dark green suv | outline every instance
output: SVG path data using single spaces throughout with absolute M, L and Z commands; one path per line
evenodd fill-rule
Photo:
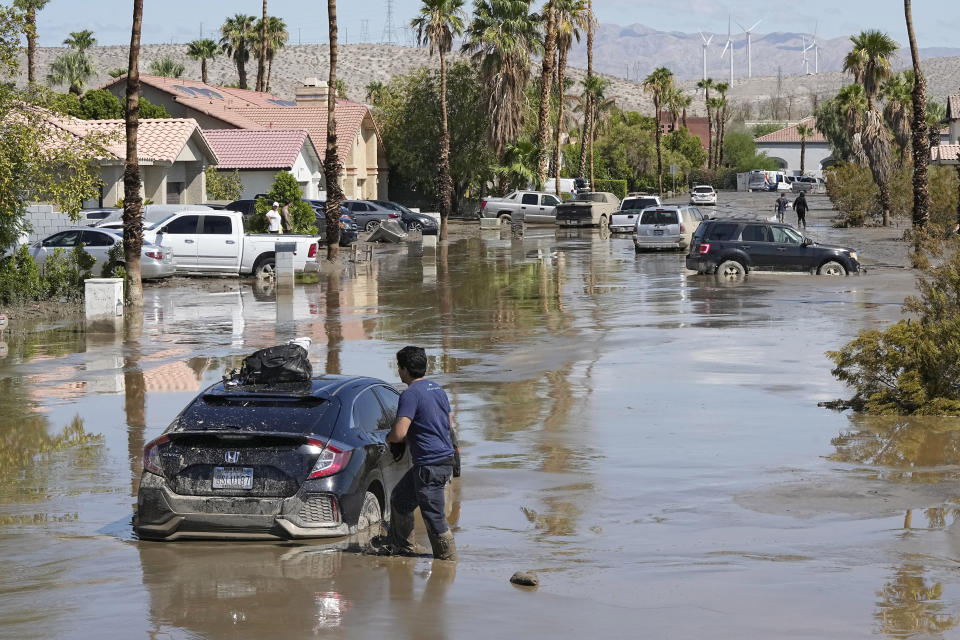
M 699 273 L 716 273 L 732 277 L 744 275 L 754 270 L 777 271 L 803 271 L 825 275 L 839 276 L 859 272 L 860 268 L 856 252 L 848 248 L 817 243 L 787 224 L 751 219 L 704 220 L 693 235 L 686 261 L 686 267 Z

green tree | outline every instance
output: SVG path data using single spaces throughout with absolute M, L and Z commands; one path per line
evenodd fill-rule
M 327 259 L 331 261 L 337 258 L 339 250 L 339 226 L 340 210 L 343 194 L 340 179 L 342 172 L 342 164 L 338 154 L 336 126 L 336 97 L 331 91 L 328 95 L 327 104 L 328 113 L 327 124 L 327 136 L 324 160 L 324 171 L 327 194 L 325 214 L 327 245 Z M 338 57 L 338 26 L 336 0 L 327 0 L 329 57 L 328 87 L 338 87 L 337 69 Z
M 901 163 L 909 156 L 912 131 L 911 125 L 912 103 L 912 94 L 914 83 L 913 71 L 905 71 L 891 76 L 883 86 L 880 94 L 884 101 L 883 116 L 886 124 L 893 134 L 895 141 L 901 152 Z
M 301 189 L 294 176 L 286 171 L 280 171 L 275 176 L 272 187 L 267 193 L 265 198 L 261 197 L 256 200 L 255 213 L 250 222 L 250 230 L 257 232 L 265 232 L 267 228 L 266 214 L 272 207 L 272 202 L 278 202 L 282 206 L 288 201 L 292 227 L 292 233 L 313 235 L 317 234 L 316 215 L 312 207 L 301 199 Z
M 814 132 L 812 128 L 804 123 L 797 124 L 797 132 L 800 138 L 801 143 L 800 170 L 801 174 L 804 174 L 805 170 L 805 163 L 806 141 Z
M 348 99 L 348 88 L 344 79 L 338 78 L 335 84 L 336 90 L 336 98 L 341 99 Z
M 77 51 L 60 54 L 51 64 L 47 80 L 52 85 L 67 85 L 70 92 L 78 95 L 82 94 L 85 84 L 95 72 L 92 63 L 84 53 Z
M 913 162 L 914 167 L 913 180 L 913 192 L 914 198 L 912 216 L 912 223 L 915 231 L 921 231 L 929 221 L 930 216 L 929 187 L 927 167 L 930 161 L 928 124 L 926 110 L 927 103 L 926 82 L 920 62 L 920 56 L 913 24 L 911 0 L 904 0 L 905 18 L 913 68 L 912 108 Z M 918 234 L 918 244 L 920 239 Z
M 90 30 L 80 30 L 82 31 L 70 32 L 69 37 L 63 41 L 63 44 L 81 53 L 85 52 L 89 48 L 96 45 L 97 41 L 93 34 L 94 32 Z
M 152 75 L 163 77 L 180 78 L 186 69 L 183 64 L 178 62 L 169 56 L 165 56 L 159 60 L 151 61 L 149 68 Z
M 508 144 L 504 152 L 502 165 L 497 167 L 496 171 L 511 189 L 525 189 L 529 185 L 533 185 L 538 191 L 543 185 L 538 183 L 539 177 L 537 172 L 538 152 L 536 143 L 522 138 L 514 143 Z
M 207 167 L 206 172 L 206 195 L 209 200 L 226 200 L 231 201 L 239 199 L 241 197 L 243 189 L 242 181 L 238 170 L 232 172 L 224 171 L 217 171 L 215 167 L 212 165 Z
M 386 87 L 383 82 L 377 81 L 372 81 L 365 86 L 365 99 L 367 103 L 376 106 L 381 100 Z
M 123 67 L 119 67 L 112 70 L 108 71 L 108 75 L 113 78 L 118 78 L 125 75 L 127 73 L 127 69 Z
M 36 26 L 36 12 L 42 9 L 48 4 L 50 0 L 14 0 L 13 6 L 25 13 L 25 19 L 22 29 L 26 35 L 27 47 L 28 83 L 32 85 L 35 83 L 35 57 L 37 33 Z
M 701 167 L 706 160 L 706 154 L 699 139 L 695 136 L 691 134 L 687 128 L 683 127 L 663 137 L 662 143 L 664 148 L 682 155 L 692 167 Z
M 450 171 L 450 138 L 447 101 L 447 56 L 452 49 L 453 39 L 463 34 L 463 0 L 423 0 L 419 15 L 411 21 L 411 26 L 416 32 L 418 45 L 428 44 L 431 57 L 436 51 L 440 61 L 440 88 L 439 95 L 441 122 L 440 149 L 438 161 L 440 213 L 441 221 L 440 240 L 446 240 L 448 232 L 448 220 L 451 210 L 451 202 L 453 186 Z
M 263 19 L 258 20 L 255 26 L 255 39 L 253 49 L 259 61 L 260 53 L 265 50 L 266 60 L 266 67 L 265 76 L 261 84 L 261 91 L 269 92 L 272 73 L 272 65 L 276 52 L 285 47 L 289 39 L 286 23 L 280 17 L 268 16 L 266 23 L 266 47 L 264 48 L 261 42 L 263 32 Z
M 710 95 L 710 89 L 714 88 L 715 84 L 711 77 L 698 81 L 696 86 L 704 91 L 704 99 L 707 112 L 708 126 L 708 150 L 707 165 L 708 169 L 712 169 L 714 160 L 713 155 L 713 108 Z
M 567 58 L 574 40 L 580 42 L 580 33 L 587 28 L 588 17 L 586 0 L 554 0 L 554 9 L 556 13 L 557 55 L 557 82 L 558 108 L 553 162 L 555 175 L 555 192 L 560 195 L 560 158 L 562 139 L 565 120 L 565 100 Z
M 724 143 L 726 132 L 726 124 L 728 120 L 728 110 L 729 102 L 726 96 L 729 87 L 728 83 L 719 82 L 714 85 L 719 97 L 714 109 L 717 136 L 715 141 L 716 147 L 715 158 L 716 166 L 719 167 L 723 165 L 724 159 Z
M 208 84 L 208 71 L 207 60 L 215 58 L 218 52 L 218 45 L 213 39 L 198 39 L 188 43 L 187 48 L 187 54 L 190 59 L 201 61 L 201 79 L 204 84 Z
M 538 156 L 537 173 L 537 181 L 541 186 L 545 183 L 548 171 L 549 147 L 551 92 L 551 87 L 554 71 L 556 44 L 556 13 L 554 0 L 547 0 L 541 20 L 543 25 L 543 54 L 541 58 L 540 98 L 536 144 Z
M 657 124 L 655 133 L 656 137 L 657 161 L 657 174 L 659 194 L 663 194 L 662 172 L 661 121 L 662 109 L 673 88 L 673 74 L 667 67 L 659 67 L 646 77 L 642 84 L 644 92 L 650 94 L 654 104 L 655 120 Z
M 734 168 L 738 172 L 744 172 L 756 169 L 765 170 L 775 170 L 781 167 L 764 153 L 758 154 L 756 150 L 756 144 L 752 135 L 744 131 L 733 131 L 725 135 L 723 146 L 723 152 L 729 166 Z
M 247 89 L 247 78 L 246 65 L 250 57 L 250 49 L 255 37 L 254 29 L 256 17 L 238 13 L 227 19 L 221 27 L 220 47 L 222 51 L 231 57 L 237 68 L 239 88 Z

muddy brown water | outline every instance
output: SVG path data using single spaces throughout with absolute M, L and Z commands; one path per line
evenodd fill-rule
M 446 249 L 419 256 L 403 247 L 384 248 L 368 263 L 351 263 L 342 277 L 325 277 L 285 294 L 248 280 L 182 279 L 146 290 L 144 311 L 117 333 L 88 331 L 69 321 L 32 325 L 29 332 L 5 339 L 7 354 L 0 362 L 0 638 L 382 638 L 570 637 L 575 634 L 661 638 L 776 638 L 957 637 L 960 614 L 957 563 L 960 558 L 960 422 L 948 419 L 867 419 L 817 408 L 817 402 L 844 396 L 824 355 L 864 329 L 897 320 L 902 299 L 915 288 L 892 231 L 836 231 L 814 215 L 810 236 L 856 245 L 870 270 L 860 277 L 833 279 L 796 275 L 757 275 L 735 284 L 689 274 L 676 254 L 635 255 L 629 238 L 530 227 L 522 241 L 461 224 Z M 299 335 L 311 335 L 314 370 L 395 378 L 393 353 L 408 342 L 427 347 L 434 376 L 449 390 L 464 451 L 464 477 L 454 485 L 452 519 L 461 557 L 456 567 L 421 559 L 383 559 L 358 554 L 363 539 L 331 543 L 139 542 L 130 524 L 144 443 L 159 434 L 190 398 L 254 348 Z M 517 570 L 537 571 L 541 587 L 526 591 L 507 582 Z M 754 195 L 720 205 L 723 216 L 736 205 L 766 209 L 766 198 Z

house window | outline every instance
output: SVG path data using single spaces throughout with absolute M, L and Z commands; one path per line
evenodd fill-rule
M 172 182 L 168 181 L 166 189 L 166 204 L 181 204 L 181 199 L 184 189 L 184 182 Z

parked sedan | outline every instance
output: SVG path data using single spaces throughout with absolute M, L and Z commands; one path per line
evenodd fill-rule
M 81 242 L 84 246 L 84 250 L 97 260 L 92 271 L 99 276 L 102 268 L 109 260 L 108 252 L 117 244 L 122 241 L 122 231 L 107 229 L 75 228 L 58 232 L 33 244 L 29 250 L 36 262 L 41 265 L 60 248 L 65 253 L 70 251 Z M 146 279 L 155 279 L 167 277 L 174 273 L 175 267 L 172 253 L 157 245 L 144 241 L 141 253 L 141 278 Z
M 714 188 L 710 185 L 696 185 L 691 189 L 690 196 L 690 205 L 717 205 L 717 194 Z
M 426 235 L 437 235 L 439 228 L 436 219 L 429 215 L 413 211 L 395 202 L 378 200 L 374 200 L 373 203 L 401 214 L 401 222 L 407 231 L 419 231 Z
M 340 537 L 378 524 L 389 510 L 390 493 L 411 464 L 407 450 L 388 447 L 385 438 L 396 417 L 399 395 L 391 385 L 375 378 L 323 375 L 307 382 L 247 386 L 228 382 L 217 383 L 192 400 L 163 433 L 145 446 L 134 527 L 140 538 L 171 540 L 182 538 L 231 538 L 242 537 L 276 539 Z
M 349 211 L 360 229 L 367 231 L 372 231 L 378 227 L 382 221 L 389 219 L 400 219 L 400 213 L 382 206 L 370 201 L 358 200 L 344 200 L 343 204 Z

